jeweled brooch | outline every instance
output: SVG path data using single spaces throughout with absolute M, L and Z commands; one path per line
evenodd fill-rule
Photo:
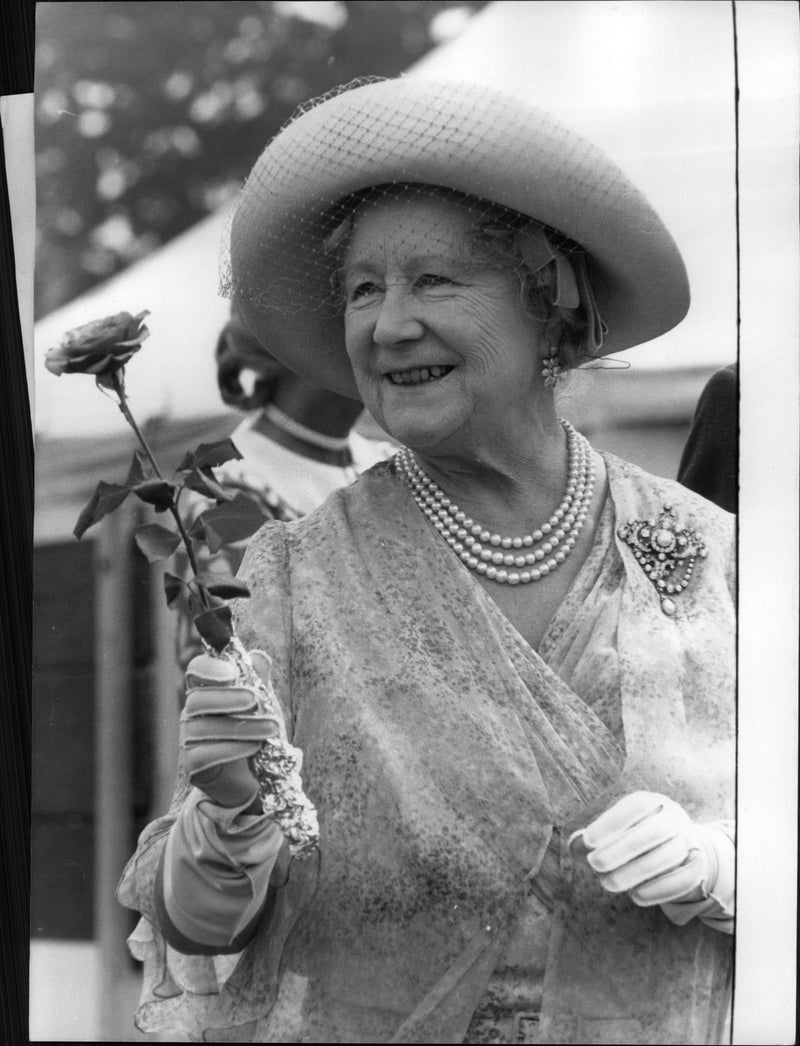
M 632 549 L 634 555 L 659 595 L 662 612 L 671 617 L 677 609 L 675 598 L 689 585 L 697 558 L 705 558 L 707 554 L 706 546 L 695 530 L 690 528 L 680 528 L 671 505 L 665 505 L 656 520 L 630 520 L 618 529 L 618 534 Z

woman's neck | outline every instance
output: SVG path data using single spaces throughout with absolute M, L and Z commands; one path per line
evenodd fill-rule
M 419 451 L 414 454 L 420 465 L 451 499 L 472 518 L 491 529 L 511 533 L 520 533 L 547 518 L 564 497 L 569 469 L 568 445 L 564 429 L 553 414 L 552 423 L 541 419 L 527 431 L 525 440 L 490 440 L 483 446 L 471 446 L 468 452 L 454 453 Z

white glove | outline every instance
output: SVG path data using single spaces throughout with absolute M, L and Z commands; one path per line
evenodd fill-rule
M 251 687 L 237 685 L 236 668 L 231 663 L 205 654 L 194 658 L 186 670 L 187 696 L 180 724 L 180 741 L 184 766 L 191 784 L 199 788 L 219 806 L 237 807 L 256 797 L 258 785 L 248 765 L 248 758 L 256 754 L 268 738 L 280 735 L 280 727 L 276 718 L 259 712 L 255 694 Z M 261 666 L 251 654 L 257 672 L 268 672 L 268 666 Z
M 572 834 L 568 843 L 582 842 L 588 864 L 597 872 L 602 887 L 612 893 L 628 893 L 633 901 L 640 906 L 660 905 L 672 922 L 683 924 L 696 915 L 720 929 L 728 929 L 727 923 L 732 916 L 735 851 L 730 835 L 719 825 L 697 825 L 684 809 L 666 796 L 644 791 L 629 794 L 610 807 L 587 827 Z

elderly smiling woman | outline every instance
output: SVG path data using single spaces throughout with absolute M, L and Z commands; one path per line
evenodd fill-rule
M 146 962 L 140 1028 L 177 1028 L 208 1041 L 702 1043 L 722 1040 L 730 983 L 733 876 L 733 518 L 688 491 L 597 451 L 555 412 L 553 386 L 579 363 L 650 340 L 680 322 L 688 307 L 688 286 L 679 251 L 651 206 L 604 155 L 538 110 L 484 88 L 400 80 L 372 83 L 340 92 L 300 112 L 267 148 L 251 173 L 232 221 L 227 287 L 251 331 L 296 370 L 363 402 L 402 449 L 300 522 L 267 524 L 253 540 L 242 568 L 253 597 L 238 609 L 238 633 L 251 648 L 264 650 L 321 824 L 320 848 L 307 860 L 294 860 L 259 802 L 248 759 L 276 727 L 220 663 L 204 656 L 190 665 L 182 776 L 172 810 L 146 830 L 120 886 L 121 901 L 143 913 L 131 947 Z

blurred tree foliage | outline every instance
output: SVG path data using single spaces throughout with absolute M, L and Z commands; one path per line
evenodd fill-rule
M 36 316 L 42 316 L 142 257 L 226 202 L 237 190 L 259 152 L 300 102 L 358 76 L 399 74 L 440 41 L 456 34 L 483 2 L 439 2 L 432 0 L 357 0 L 350 2 L 162 2 L 49 2 L 37 4 L 36 75 L 37 246 Z

